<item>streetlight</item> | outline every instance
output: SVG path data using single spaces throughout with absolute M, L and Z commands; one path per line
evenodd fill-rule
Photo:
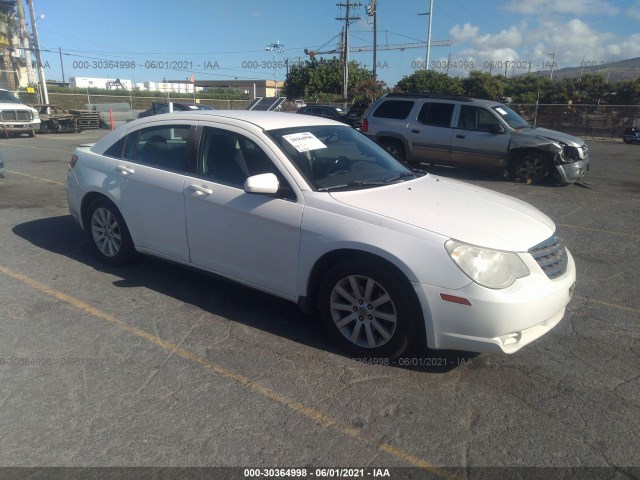
M 36 52 L 36 57 L 38 70 L 38 74 L 42 92 L 42 100 L 45 105 L 49 104 L 48 92 L 44 72 L 39 44 L 36 22 L 40 19 L 44 19 L 46 15 L 42 14 L 36 19 L 34 11 L 33 0 L 26 0 L 29 8 L 34 41 L 34 45 Z M 47 108 L 47 114 L 48 112 L 48 106 Z
M 278 97 L 277 69 L 278 66 L 277 61 L 277 54 L 285 52 L 284 46 L 278 42 L 276 43 L 270 44 L 266 46 L 265 50 L 274 52 L 274 69 L 275 91 L 275 97 Z

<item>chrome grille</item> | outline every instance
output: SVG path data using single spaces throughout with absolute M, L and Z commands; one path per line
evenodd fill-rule
M 533 257 L 544 272 L 551 280 L 564 274 L 566 270 L 568 261 L 566 249 L 564 243 L 561 238 L 554 234 L 553 236 L 541 243 L 531 248 L 529 252 Z
M 30 111 L 26 110 L 5 110 L 0 113 L 0 118 L 5 121 L 32 121 L 32 115 Z

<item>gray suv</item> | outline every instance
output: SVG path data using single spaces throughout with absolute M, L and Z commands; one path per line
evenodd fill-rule
M 589 169 L 589 158 L 588 147 L 582 139 L 552 130 L 530 126 L 522 117 L 505 105 L 496 102 L 452 95 L 427 94 L 389 93 L 376 100 L 366 114 L 361 130 L 386 148 L 400 159 L 407 162 L 496 169 L 513 178 L 535 183 L 550 175 L 555 175 L 558 181 L 564 185 L 580 180 Z

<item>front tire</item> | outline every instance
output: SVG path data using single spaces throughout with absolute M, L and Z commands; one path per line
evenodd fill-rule
M 110 201 L 104 197 L 100 197 L 91 202 L 87 210 L 85 226 L 89 239 L 94 251 L 103 262 L 111 265 L 118 266 L 130 263 L 135 256 L 135 251 L 131 237 L 125 222 L 117 207 Z
M 549 169 L 548 162 L 542 154 L 535 152 L 530 152 L 523 155 L 514 161 L 511 174 L 513 179 L 518 180 L 523 180 L 529 183 L 535 183 L 541 181 L 549 175 Z
M 395 359 L 408 350 L 419 337 L 421 315 L 419 310 L 415 307 L 416 301 L 411 295 L 411 285 L 405 277 L 389 268 L 363 260 L 352 260 L 335 265 L 326 274 L 321 282 L 319 294 L 319 307 L 321 320 L 330 337 L 341 347 L 357 358 L 370 358 L 374 357 Z

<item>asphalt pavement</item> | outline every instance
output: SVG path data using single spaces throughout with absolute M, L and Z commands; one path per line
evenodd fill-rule
M 391 478 L 463 478 L 506 474 L 488 467 L 530 467 L 545 478 L 637 478 L 640 474 L 640 357 L 640 146 L 610 141 L 589 142 L 592 168 L 582 184 L 565 187 L 511 183 L 492 173 L 433 167 L 431 173 L 463 180 L 520 198 L 550 215 L 576 260 L 578 278 L 574 297 L 562 322 L 550 333 L 512 356 L 418 350 L 390 365 L 376 365 L 355 361 L 333 347 L 314 318 L 302 314 L 295 305 L 205 274 L 146 256 L 128 268 L 109 268 L 92 257 L 87 239 L 68 214 L 64 185 L 68 162 L 76 145 L 98 140 L 105 131 L 79 133 L 0 139 L 7 174 L 0 181 L 0 463 L 4 467 L 181 467 L 304 468 L 307 476 L 345 477 L 355 475 L 329 475 L 327 468 L 363 469 L 363 476 L 376 476 L 373 468 L 390 468 Z M 246 471 L 234 470 L 241 479 Z

